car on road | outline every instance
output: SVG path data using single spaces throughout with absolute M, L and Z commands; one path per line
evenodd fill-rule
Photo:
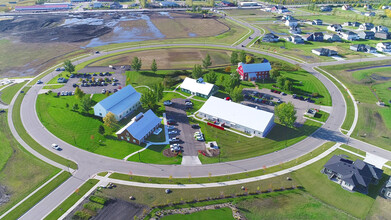
M 5 111 L 6 110 L 2 109 L 1 108 L 0 113 L 5 113 Z
M 99 51 L 95 51 L 95 54 L 99 54 L 101 52 Z
M 61 149 L 58 144 L 52 144 L 52 148 L 56 150 L 61 150 Z
M 38 79 L 37 84 L 42 84 L 43 83 L 40 79 L 39 81 Z
M 166 106 L 171 106 L 172 104 L 171 100 L 167 100 L 162 103 Z
M 172 125 L 176 124 L 176 121 L 172 119 L 168 119 L 167 122 L 168 125 Z
M 58 71 L 61 71 L 61 68 L 57 68 L 54 70 Z

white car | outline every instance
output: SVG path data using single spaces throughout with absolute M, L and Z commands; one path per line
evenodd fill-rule
M 56 144 L 52 144 L 52 148 L 56 150 L 60 150 L 61 148 Z
M 169 124 L 168 129 L 172 130 L 170 129 L 175 129 L 175 126 L 171 125 L 170 126 Z
M 195 132 L 194 135 L 194 137 L 202 135 L 202 133 L 200 132 Z
M 204 141 L 204 140 L 203 136 L 197 136 L 195 137 L 197 141 Z
M 172 130 L 167 133 L 169 134 L 177 134 L 177 131 L 176 130 Z

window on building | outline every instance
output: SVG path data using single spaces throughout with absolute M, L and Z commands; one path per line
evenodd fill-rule
M 121 137 L 122 141 L 124 138 L 122 135 Z
M 136 141 L 137 140 L 133 139 L 133 143 L 136 143 Z

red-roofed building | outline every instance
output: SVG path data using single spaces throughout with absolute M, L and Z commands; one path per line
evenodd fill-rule
M 240 76 L 241 80 L 252 81 L 254 81 L 260 79 L 264 79 L 269 78 L 269 73 L 271 69 L 271 66 L 269 62 L 261 63 L 246 64 L 241 62 L 238 65 L 237 71 Z

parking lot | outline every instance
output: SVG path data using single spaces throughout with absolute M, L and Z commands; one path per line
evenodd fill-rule
M 243 95 L 249 95 L 253 96 L 254 92 L 260 93 L 262 95 L 270 96 L 271 100 L 269 100 L 275 102 L 279 99 L 283 102 L 287 103 L 290 102 L 294 105 L 297 112 L 296 116 L 297 116 L 296 124 L 302 124 L 305 122 L 305 118 L 303 116 L 306 111 L 310 108 L 321 109 L 321 106 L 313 103 L 298 99 L 294 99 L 291 95 L 286 95 L 274 93 L 272 92 L 268 89 L 253 89 L 247 88 L 243 89 Z M 256 101 L 247 99 L 241 103 L 252 107 L 256 107 L 259 109 L 271 112 L 275 112 L 274 111 L 275 106 L 271 106 L 270 104 L 260 103 L 257 99 Z M 299 126 L 301 125 L 296 125 Z
M 172 119 L 176 121 L 176 124 L 174 125 L 175 129 L 170 129 L 170 131 L 177 131 L 177 133 L 168 135 L 170 138 L 177 137 L 181 140 L 179 143 L 183 150 L 183 156 L 198 156 L 198 150 L 205 150 L 205 143 L 202 141 L 197 141 L 194 137 L 194 133 L 200 130 L 192 128 L 189 122 L 187 115 L 185 111 L 185 99 L 174 99 L 170 101 L 172 101 L 172 105 L 166 107 L 166 114 L 167 120 Z
M 119 90 L 118 89 L 125 86 L 126 82 L 125 69 L 118 67 L 114 69 L 107 67 L 87 67 L 77 72 L 80 73 L 95 73 L 97 76 L 90 75 L 86 75 L 89 77 L 81 76 L 75 76 L 74 78 L 70 78 L 65 85 L 61 88 L 53 90 L 53 92 L 59 92 L 66 91 L 70 92 L 75 90 L 74 84 L 76 84 L 87 94 L 93 94 L 102 93 L 103 89 L 112 93 L 113 93 L 115 89 Z M 103 80 L 107 77 L 110 81 L 103 85 L 99 82 L 100 85 L 93 85 L 92 78 L 96 81 Z M 82 82 L 79 81 L 83 80 L 89 85 L 85 86 L 81 86 Z M 115 78 L 115 85 L 113 85 L 112 78 Z M 108 72 L 109 74 L 104 74 Z

